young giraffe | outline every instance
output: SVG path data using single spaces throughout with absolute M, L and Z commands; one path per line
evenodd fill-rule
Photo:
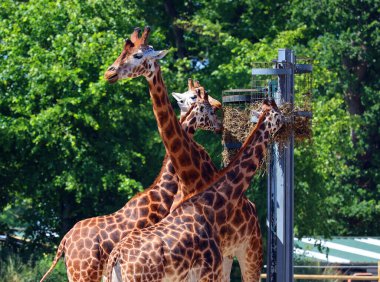
M 165 128 L 161 128 L 163 122 L 167 117 L 167 113 L 157 109 L 163 105 L 167 100 L 166 88 L 163 84 L 158 64 L 148 61 L 152 58 L 159 58 L 164 51 L 154 51 L 152 47 L 145 44 L 150 30 L 146 28 L 141 38 L 138 37 L 139 30 L 135 28 L 135 32 L 131 34 L 132 41 L 127 39 L 123 51 L 111 67 L 110 67 L 104 76 L 112 83 L 127 77 L 134 77 L 143 75 L 147 78 L 150 88 L 150 93 L 153 99 L 155 113 L 165 146 L 170 157 L 173 152 L 179 151 L 181 143 L 184 150 L 181 155 L 178 169 L 175 162 L 173 162 L 175 169 L 179 176 L 183 175 L 184 177 L 176 195 L 171 209 L 175 209 L 182 200 L 190 195 L 196 193 L 203 184 L 214 178 L 217 173 L 217 169 L 213 164 L 207 163 L 204 165 L 199 165 L 199 160 L 202 155 L 199 155 L 198 148 L 194 146 L 194 142 L 187 144 L 186 134 L 182 135 L 182 141 L 168 146 L 166 138 L 168 137 Z M 240 199 L 236 213 L 241 214 L 244 218 L 247 229 L 237 233 L 233 236 L 229 236 L 232 244 L 228 244 L 229 248 L 223 252 L 223 275 L 225 281 L 229 281 L 230 272 L 232 267 L 233 257 L 239 253 L 258 252 L 259 256 L 238 256 L 238 260 L 242 270 L 243 277 L 247 277 L 253 272 L 260 273 L 262 257 L 261 250 L 256 250 L 261 247 L 261 235 L 258 223 L 258 219 L 254 205 L 245 196 Z M 199 83 L 192 86 L 190 80 L 189 85 L 189 90 L 193 90 L 194 87 L 199 87 Z M 192 102 L 187 103 L 186 99 L 179 105 L 184 107 Z M 188 172 L 179 173 L 179 169 L 183 170 L 189 167 Z M 167 123 L 170 132 L 174 126 Z M 160 119 L 160 115 L 165 115 L 165 118 Z M 185 146 L 192 148 L 187 151 Z M 190 150 L 191 158 L 187 155 Z M 202 178 L 199 181 L 199 174 Z M 173 137 L 171 141 L 175 141 Z M 245 242 L 253 242 L 250 244 Z
M 51 267 L 41 280 L 42 282 L 53 269 L 63 252 L 65 252 L 65 259 L 68 275 L 70 281 L 100 281 L 104 267 L 110 252 L 114 246 L 134 228 L 142 228 L 153 225 L 161 220 L 168 214 L 176 192 L 178 187 L 178 179 L 175 173 L 171 160 L 166 155 L 160 173 L 152 185 L 144 191 L 136 195 L 122 208 L 113 214 L 86 219 L 79 222 L 65 235 L 60 244 L 55 258 Z M 194 88 L 189 79 L 189 91 L 185 93 L 192 93 L 194 100 L 187 112 L 182 114 L 181 119 L 181 126 L 191 137 L 197 129 L 208 130 L 218 132 L 221 130 L 221 123 L 215 114 L 215 110 L 221 107 L 221 103 L 209 96 L 205 96 L 203 91 L 198 88 Z M 208 160 L 211 164 L 211 160 L 207 154 Z
M 108 260 L 107 277 L 109 282 L 114 271 L 118 280 L 127 281 L 155 282 L 162 281 L 222 281 L 222 251 L 228 251 L 232 242 L 239 239 L 237 234 L 249 228 L 243 223 L 247 220 L 236 206 L 247 189 L 254 174 L 263 161 L 266 152 L 269 139 L 282 125 L 284 118 L 274 102 L 264 101 L 261 114 L 255 128 L 246 140 L 239 152 L 227 167 L 220 172 L 217 176 L 194 195 L 188 195 L 180 205 L 158 224 L 141 230 L 134 230 L 114 248 Z M 244 242 L 248 244 L 255 244 L 257 248 L 246 252 L 236 252 L 237 257 L 246 256 L 260 256 L 260 246 L 261 242 L 259 239 L 253 242 Z M 259 273 L 252 273 L 248 270 L 248 275 L 243 277 L 243 281 L 259 281 Z M 262 261 L 257 260 L 261 267 Z M 236 232 L 232 229 L 240 231 Z

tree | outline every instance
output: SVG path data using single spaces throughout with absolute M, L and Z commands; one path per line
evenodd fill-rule
M 25 228 L 26 235 L 35 241 L 48 241 L 55 233 L 63 234 L 79 219 L 116 210 L 130 197 L 142 188 L 140 181 L 147 185 L 158 170 L 159 162 L 151 162 L 149 172 L 145 170 L 146 163 L 152 159 L 159 159 L 162 153 L 145 83 L 139 82 L 108 85 L 102 78 L 104 71 L 112 62 L 123 45 L 122 40 L 139 23 L 125 20 L 134 18 L 135 4 L 122 1 L 58 1 L 40 0 L 24 2 L 6 1 L 1 2 L 0 41 L 1 66 L 0 75 L 0 148 L 1 208 L 6 210 L 2 220 Z M 16 218 L 12 218 L 13 211 L 17 211 Z

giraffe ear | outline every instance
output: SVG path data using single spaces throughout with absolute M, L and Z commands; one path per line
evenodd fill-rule
M 151 57 L 152 58 L 156 60 L 161 59 L 170 51 L 168 50 L 162 50 L 160 51 L 156 51 L 152 52 Z
M 181 97 L 181 93 L 172 92 L 172 96 L 174 97 L 177 102 L 182 100 L 184 98 Z
M 256 110 L 252 110 L 251 113 L 251 122 L 253 123 L 257 123 L 261 114 L 262 113 Z

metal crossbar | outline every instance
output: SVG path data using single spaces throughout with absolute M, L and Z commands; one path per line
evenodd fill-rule
M 343 275 L 320 275 L 300 274 L 294 274 L 294 279 L 299 280 L 323 280 L 327 279 L 344 280 L 355 280 L 357 281 L 362 280 L 372 281 L 377 280 L 380 282 L 380 276 L 363 276 Z M 267 274 L 261 274 L 260 278 L 262 279 L 266 279 L 267 278 Z

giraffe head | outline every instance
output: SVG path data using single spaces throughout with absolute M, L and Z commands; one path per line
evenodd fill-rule
M 131 34 L 131 38 L 126 39 L 122 52 L 112 65 L 109 67 L 105 73 L 105 78 L 108 82 L 113 83 L 117 82 L 120 79 L 137 77 L 143 75 L 149 77 L 155 70 L 158 66 L 155 61 L 162 58 L 167 54 L 167 50 L 155 51 L 152 46 L 148 45 L 147 44 L 150 31 L 150 27 L 145 27 L 141 37 L 139 35 L 141 30 L 139 28 L 135 28 L 134 32 Z
M 216 113 L 217 110 L 221 108 L 221 103 L 215 99 L 208 95 L 207 91 L 201 86 L 197 80 L 193 86 L 191 78 L 189 81 L 189 91 L 182 93 L 171 93 L 176 100 L 181 110 L 181 120 L 188 120 L 190 125 L 194 125 L 194 130 L 199 129 L 212 131 L 217 132 L 221 132 L 222 128 L 222 124 Z
M 285 118 L 277 106 L 274 100 L 265 99 L 263 102 L 260 112 L 254 111 L 252 114 L 255 116 L 259 117 L 264 111 L 265 115 L 264 123 L 265 125 L 266 131 L 271 135 L 275 134 L 283 125 L 285 121 Z

